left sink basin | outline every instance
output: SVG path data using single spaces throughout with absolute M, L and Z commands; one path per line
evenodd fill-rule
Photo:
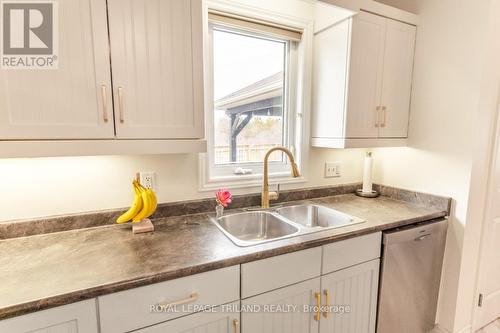
M 266 211 L 257 211 L 253 212 L 245 212 L 228 215 L 213 220 L 217 227 L 238 246 L 249 246 L 292 236 L 299 232 L 299 228 L 291 224 L 284 218 L 274 213 Z

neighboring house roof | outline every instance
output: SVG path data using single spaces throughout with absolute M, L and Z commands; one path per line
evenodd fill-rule
M 240 106 L 280 96 L 282 95 L 283 85 L 283 70 L 249 85 L 230 94 L 216 101 L 215 104 L 216 109 L 222 110 L 226 110 Z

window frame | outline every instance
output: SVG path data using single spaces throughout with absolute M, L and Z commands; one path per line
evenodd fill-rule
M 291 178 L 289 162 L 286 156 L 284 162 L 269 162 L 269 177 L 271 183 L 295 183 L 306 182 L 308 149 L 309 145 L 309 112 L 310 94 L 312 46 L 312 30 L 313 22 L 276 15 L 258 8 L 243 7 L 218 0 L 208 0 L 204 6 L 204 27 L 205 59 L 204 63 L 205 79 L 205 128 L 207 143 L 207 153 L 200 154 L 200 178 L 199 190 L 203 191 L 216 189 L 222 186 L 234 188 L 247 187 L 255 187 L 262 182 L 263 162 L 240 163 L 225 165 L 214 165 L 214 120 L 213 85 L 213 31 L 212 26 L 223 26 L 222 24 L 212 23 L 208 21 L 208 11 L 212 9 L 254 19 L 261 19 L 269 22 L 273 22 L 303 30 L 301 42 L 287 41 L 287 60 L 285 64 L 285 95 L 283 101 L 287 109 L 283 117 L 286 145 L 293 152 L 301 172 L 301 178 Z M 221 29 L 271 40 L 281 40 L 275 36 L 248 30 L 228 26 Z M 237 167 L 251 168 L 253 173 L 245 175 L 235 175 L 232 170 Z
M 296 70 L 295 66 L 297 53 L 292 41 L 287 41 L 266 35 L 225 26 L 219 24 L 209 23 L 209 32 L 212 46 L 213 44 L 213 31 L 216 30 L 267 40 L 280 42 L 285 44 L 285 48 L 283 102 L 282 128 L 283 132 L 283 146 L 294 151 L 295 142 L 295 130 L 294 126 L 295 120 L 295 116 L 293 100 L 295 96 L 295 86 L 289 74 Z M 253 170 L 252 175 L 257 176 L 262 174 L 263 170 L 262 161 L 256 162 L 244 162 L 229 164 L 215 164 L 214 147 L 215 138 L 214 125 L 214 107 L 208 110 L 211 120 L 206 119 L 209 127 L 207 131 L 208 151 L 208 159 L 210 171 L 213 171 L 212 178 L 217 179 L 240 178 L 243 176 L 234 174 L 234 169 L 239 167 Z M 272 175 L 279 172 L 285 173 L 289 168 L 289 162 L 287 158 L 282 161 L 269 161 L 269 169 Z M 213 85 L 210 85 L 211 94 L 213 97 Z M 213 74 L 213 67 L 211 69 Z

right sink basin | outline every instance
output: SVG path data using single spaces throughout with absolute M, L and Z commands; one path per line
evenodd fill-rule
M 363 220 L 324 206 L 309 204 L 304 205 L 299 205 L 282 207 L 277 209 L 276 212 L 291 221 L 301 225 L 307 228 L 337 228 L 364 222 Z

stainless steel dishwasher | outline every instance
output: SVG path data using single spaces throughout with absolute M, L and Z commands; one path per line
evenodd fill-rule
M 420 224 L 391 230 L 383 234 L 383 252 L 377 325 L 377 333 L 425 333 L 434 327 L 440 281 L 444 249 L 446 240 L 447 220 L 442 219 Z

